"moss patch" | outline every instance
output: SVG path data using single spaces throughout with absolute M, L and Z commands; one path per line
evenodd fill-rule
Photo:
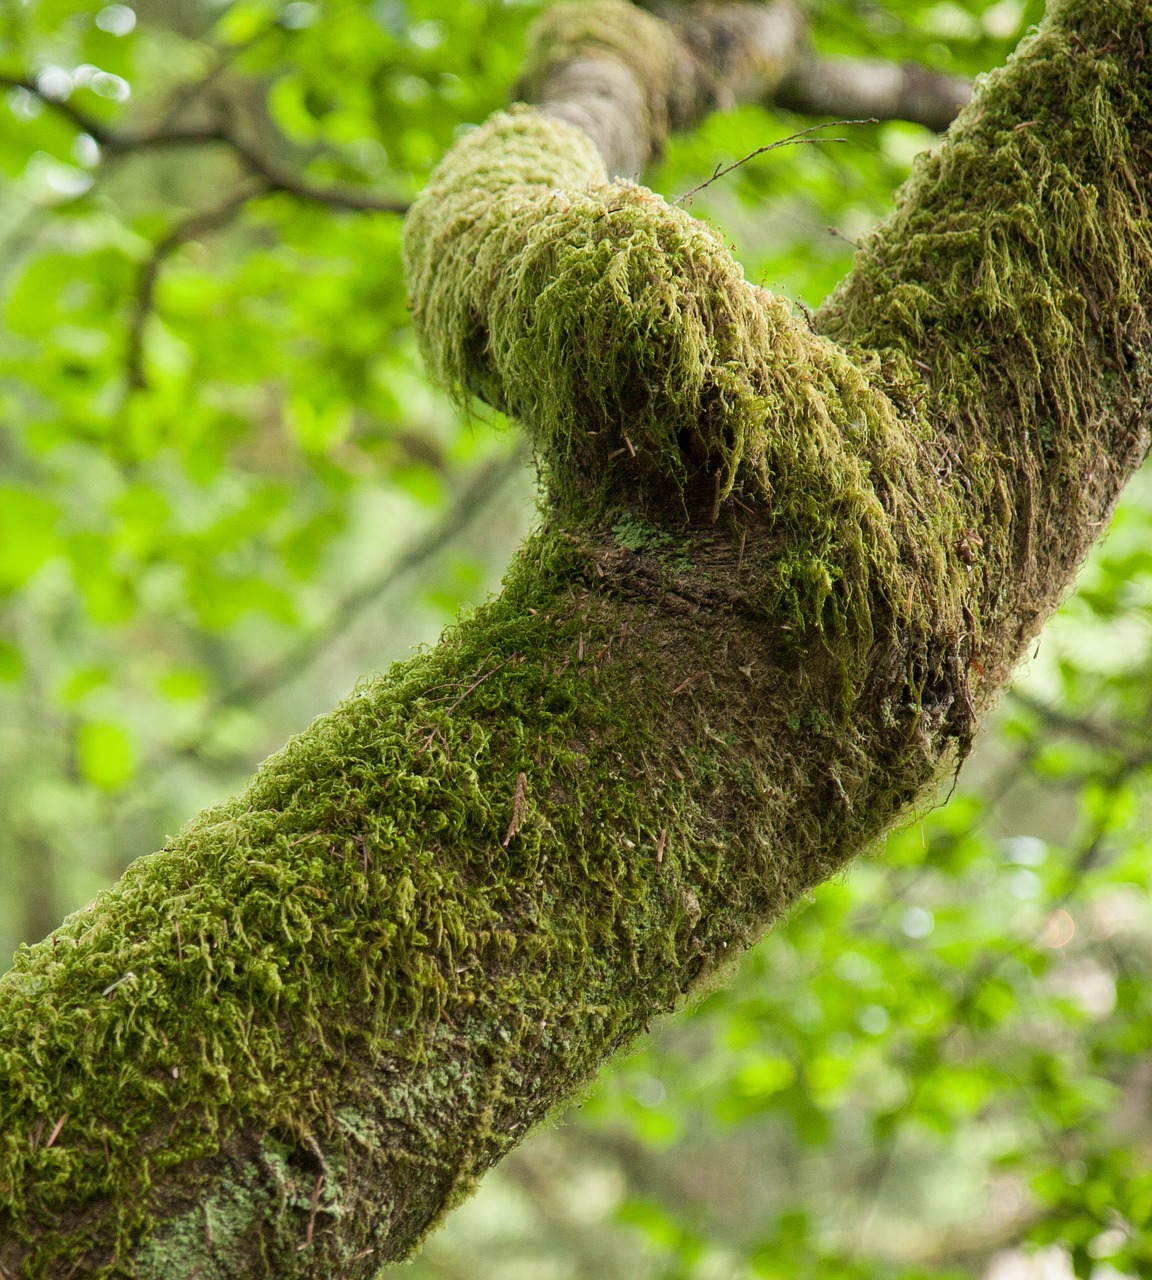
M 850 275 L 817 315 L 817 327 L 842 343 L 887 352 L 915 365 L 923 384 L 920 406 L 939 440 L 934 463 L 945 489 L 964 513 L 956 544 L 970 577 L 966 626 L 980 637 L 981 688 L 994 692 L 1070 583 L 1076 568 L 1101 530 L 1122 484 L 1146 452 L 1149 396 L 1149 310 L 1152 269 L 1149 176 L 1152 171 L 1152 95 L 1145 52 L 1152 29 L 1152 8 L 1123 0 L 1064 0 L 1003 70 L 990 74 L 939 150 L 920 157 L 892 215 L 868 237 Z

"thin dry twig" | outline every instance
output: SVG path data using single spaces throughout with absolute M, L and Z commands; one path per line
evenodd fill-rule
M 876 262 L 882 264 L 880 259 L 874 252 L 841 231 L 837 227 L 830 225 L 827 228 L 827 232 L 834 237 L 853 247 L 858 252 L 863 253 L 870 257 Z
M 54 1144 L 59 1136 L 68 1118 L 68 1114 L 64 1112 L 56 1122 L 45 1144 L 45 1149 L 51 1148 Z
M 299 1252 L 312 1246 L 314 1236 L 315 1224 L 319 1208 L 321 1190 L 325 1180 L 325 1173 L 320 1173 L 317 1178 L 312 1191 L 310 1205 L 310 1210 L 304 1242 L 297 1247 Z
M 446 714 L 451 715 L 467 697 L 485 682 L 511 662 L 518 655 L 514 653 L 482 675 L 460 694 L 447 709 Z
M 760 147 L 736 161 L 726 166 L 717 165 L 711 177 L 691 189 L 672 202 L 673 206 L 680 205 L 696 194 L 759 156 L 787 146 L 848 142 L 847 138 L 829 138 L 808 136 L 822 129 L 837 127 L 876 124 L 878 120 L 869 118 L 826 122 L 811 126 L 785 138 Z

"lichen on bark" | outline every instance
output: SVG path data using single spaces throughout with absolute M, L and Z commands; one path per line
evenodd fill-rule
M 209 812 L 17 962 L 0 984 L 0 1269 L 23 1276 L 362 1276 L 403 1255 L 531 1127 L 585 1085 L 605 1059 L 718 970 L 794 900 L 857 855 L 964 755 L 978 715 L 1059 595 L 1147 441 L 1150 111 L 1143 3 L 1062 2 L 917 171 L 812 329 L 784 302 L 747 283 L 716 233 L 636 184 L 612 181 L 589 140 L 553 113 L 504 113 L 455 147 L 410 216 L 407 247 L 414 318 L 431 372 L 463 398 L 476 394 L 520 418 L 534 439 L 547 489 L 540 526 L 512 565 L 502 596 L 449 630 L 438 646 L 367 684 L 266 763 L 242 796 Z

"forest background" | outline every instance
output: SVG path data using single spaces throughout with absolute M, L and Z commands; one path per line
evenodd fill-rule
M 534 479 L 525 445 L 497 414 L 463 416 L 424 380 L 405 312 L 399 214 L 453 138 L 511 97 L 533 4 L 448 0 L 142 0 L 135 8 L 60 0 L 3 0 L 0 28 L 0 968 L 205 805 L 235 792 L 260 759 L 368 674 L 434 638 L 455 613 L 486 598 L 534 515 Z M 1102 546 L 980 740 L 951 797 L 792 913 L 719 989 L 614 1065 L 582 1107 L 508 1159 L 407 1270 L 412 1279 L 671 1280 L 1123 1277 L 1152 1275 L 1152 926 L 1149 771 L 1152 766 L 1152 487 L 1138 476 Z M 935 135 L 914 124 L 890 123 L 827 130 L 837 140 L 762 155 L 690 197 L 692 211 L 724 228 L 752 280 L 813 307 L 849 266 L 854 247 Z M 811 0 L 812 34 L 821 52 L 913 61 L 967 77 L 1000 63 L 1041 9 L 1033 0 Z M 749 105 L 717 115 L 674 144 L 648 183 L 671 197 L 811 121 Z M 191 118 L 202 136 L 148 143 Z

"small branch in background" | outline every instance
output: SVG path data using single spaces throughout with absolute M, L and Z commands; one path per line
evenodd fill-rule
M 371 191 L 348 184 L 318 185 L 301 176 L 284 169 L 231 132 L 225 132 L 217 139 L 229 145 L 239 160 L 251 173 L 264 181 L 269 192 L 281 192 L 305 201 L 358 212 L 389 212 L 404 214 L 408 207 L 408 202 L 375 195 Z
M 125 155 L 158 148 L 221 145 L 228 147 L 248 172 L 263 180 L 268 191 L 283 192 L 305 201 L 358 212 L 388 212 L 402 214 L 407 211 L 409 201 L 380 196 L 350 184 L 322 185 L 282 168 L 241 137 L 231 122 L 225 120 L 203 125 L 167 125 L 151 131 L 136 133 L 115 130 L 71 104 L 45 95 L 32 80 L 0 75 L 0 87 L 19 88 L 30 94 L 92 138 L 101 148 L 114 155 Z
M 217 82 L 222 75 L 243 55 L 258 45 L 278 29 L 283 30 L 281 22 L 277 18 L 265 24 L 248 37 L 235 43 L 221 44 L 210 38 L 204 41 L 205 47 L 215 55 L 211 63 L 199 77 L 174 88 L 170 93 L 161 124 L 166 127 L 173 125 L 180 115 Z
M 1048 897 L 1041 926 L 1001 953 L 990 952 L 973 963 L 954 992 L 947 1030 L 911 1041 L 906 1061 L 918 1064 L 907 1071 L 914 1084 L 907 1098 L 891 1115 L 891 1126 L 878 1150 L 867 1180 L 872 1187 L 871 1204 L 859 1227 L 853 1257 L 860 1256 L 871 1222 L 878 1210 L 891 1171 L 895 1146 L 915 1108 L 931 1069 L 945 1057 L 947 1051 L 968 1024 L 980 996 L 1005 965 L 1030 950 L 1042 946 L 1047 923 L 1055 911 L 1069 907 L 1083 886 L 1085 876 L 1098 865 L 1104 855 L 1119 794 L 1139 765 L 1128 758 L 1099 780 L 1104 788 L 1105 802 L 1090 831 L 1080 842 L 1065 868 L 1063 888 Z
M 1006 700 L 1019 706 L 1035 715 L 1050 729 L 1076 736 L 1102 749 L 1119 752 L 1133 768 L 1143 767 L 1152 762 L 1152 749 L 1146 744 L 1127 740 L 1108 726 L 1075 715 L 1017 687 L 1008 689 Z
M 102 146 L 108 146 L 113 135 L 104 124 L 67 101 L 48 96 L 42 92 L 31 79 L 0 74 L 0 88 L 21 90 L 37 99 L 46 107 L 69 121 L 76 127 L 90 136 Z
M 334 638 L 344 633 L 361 612 L 402 579 L 422 568 L 471 524 L 511 477 L 521 470 L 527 458 L 527 445 L 521 445 L 509 454 L 487 461 L 475 472 L 441 520 L 422 538 L 400 554 L 384 571 L 338 601 L 321 629 L 305 639 L 276 664 L 222 693 L 208 709 L 208 715 L 261 700 L 301 673 Z
M 154 310 L 156 290 L 163 265 L 178 249 L 198 236 L 228 225 L 248 202 L 267 192 L 264 184 L 254 184 L 234 192 L 218 206 L 194 214 L 175 226 L 157 242 L 141 270 L 127 338 L 125 364 L 127 394 L 147 387 L 147 379 L 143 366 L 144 331 L 149 317 Z

